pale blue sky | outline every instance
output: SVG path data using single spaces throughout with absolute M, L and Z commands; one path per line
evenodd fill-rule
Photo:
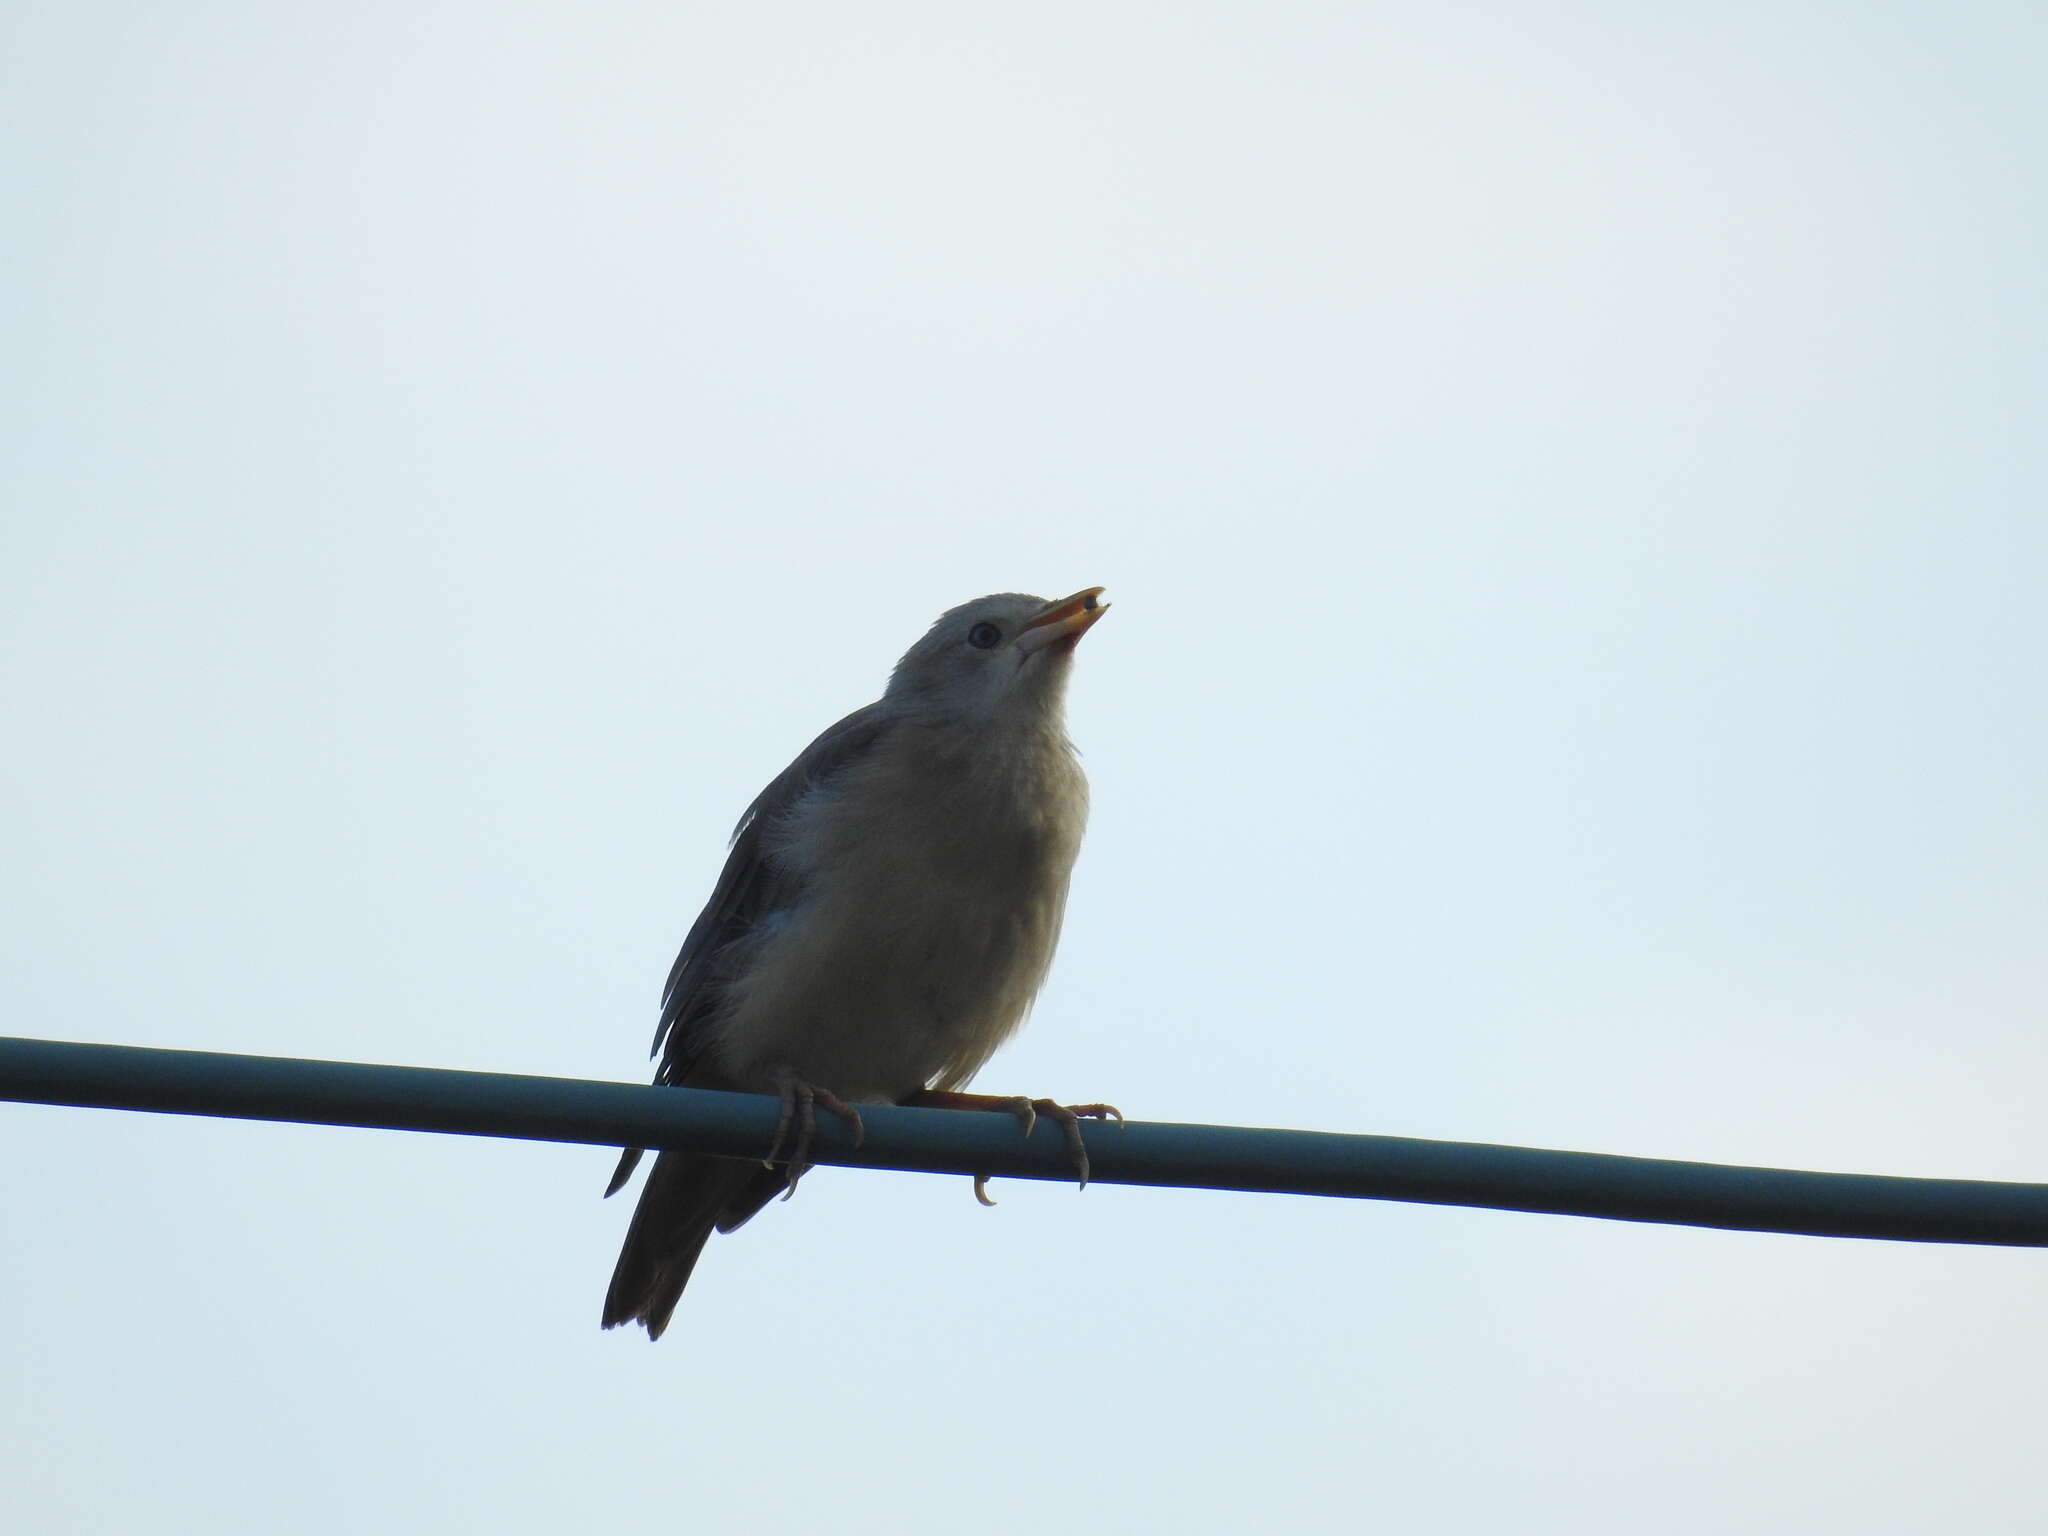
M 1097 807 L 1052 985 L 985 1086 L 1120 1102 L 1130 1113 L 1872 1171 L 2044 1180 L 2048 503 L 2048 14 L 2035 5 L 494 6 L 71 5 L 0 16 L 0 634 L 0 1030 L 35 1035 L 638 1080 L 660 982 L 746 801 L 820 726 L 867 699 L 933 614 L 981 591 L 1107 585 L 1118 607 L 1082 647 L 1071 709 Z M 1643 1228 L 1495 1213 L 1179 1192 L 1000 1184 L 986 1213 L 959 1180 L 830 1171 L 708 1256 L 661 1345 L 595 1328 L 623 1221 L 599 1150 L 0 1106 L 0 1434 L 8 1526 L 34 1532 L 452 1530 L 1328 1532 L 1886 1533 L 2039 1531 L 2048 1257 Z

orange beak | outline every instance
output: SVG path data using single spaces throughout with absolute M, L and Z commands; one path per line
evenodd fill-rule
M 1019 631 L 1014 642 L 1018 649 L 1027 654 L 1052 645 L 1069 652 L 1086 631 L 1108 611 L 1109 604 L 1098 602 L 1098 596 L 1105 588 L 1098 586 L 1085 589 L 1069 597 L 1050 604 Z

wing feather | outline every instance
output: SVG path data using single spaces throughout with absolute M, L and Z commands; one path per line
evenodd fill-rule
M 850 714 L 822 733 L 756 797 L 737 822 L 725 864 L 712 894 L 688 932 L 663 988 L 660 1017 L 650 1054 L 660 1056 L 654 1082 L 665 1085 L 687 1082 L 713 1035 L 710 1027 L 724 995 L 720 955 L 776 912 L 796 905 L 804 895 L 799 877 L 763 858 L 764 831 L 805 793 L 830 781 L 870 753 L 892 723 L 878 701 Z M 639 1159 L 639 1150 L 627 1149 L 606 1193 L 622 1188 Z
M 660 1019 L 650 1054 L 663 1054 L 660 1082 L 679 1082 L 703 1050 L 706 1032 L 702 1027 L 719 1000 L 718 956 L 729 944 L 750 932 L 772 912 L 797 904 L 802 889 L 787 871 L 770 867 L 762 857 L 763 830 L 809 790 L 827 783 L 871 751 L 888 726 L 879 704 L 870 704 L 829 727 L 756 797 L 736 824 L 727 860 L 712 894 L 686 936 L 663 989 Z

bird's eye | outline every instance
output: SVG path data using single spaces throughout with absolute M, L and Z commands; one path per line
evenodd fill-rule
M 969 644 L 979 649 L 992 649 L 1002 637 L 999 630 L 993 623 L 981 622 L 974 625 L 969 631 L 967 637 Z

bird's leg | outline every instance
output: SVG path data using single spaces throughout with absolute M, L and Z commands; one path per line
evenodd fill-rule
M 1010 1113 L 1018 1118 L 1028 1139 L 1040 1116 L 1060 1125 L 1082 1189 L 1086 1187 L 1091 1173 L 1088 1155 L 1079 1127 L 1082 1118 L 1113 1119 L 1121 1125 L 1124 1117 L 1116 1107 L 1105 1103 L 1062 1105 L 1054 1100 L 924 1089 L 903 1101 L 907 1106 Z M 985 1190 L 988 1175 L 975 1176 L 975 1197 L 985 1205 L 993 1205 Z
M 797 1133 L 786 1164 L 787 1187 L 784 1200 L 793 1195 L 798 1179 L 810 1166 L 807 1160 L 816 1131 L 815 1106 L 820 1105 L 844 1118 L 851 1125 L 853 1146 L 858 1147 L 864 1139 L 864 1124 L 857 1109 L 823 1087 L 806 1082 L 790 1072 L 778 1072 L 773 1079 L 780 1095 L 781 1106 L 775 1133 L 762 1167 L 771 1169 L 777 1161 L 793 1124 Z

